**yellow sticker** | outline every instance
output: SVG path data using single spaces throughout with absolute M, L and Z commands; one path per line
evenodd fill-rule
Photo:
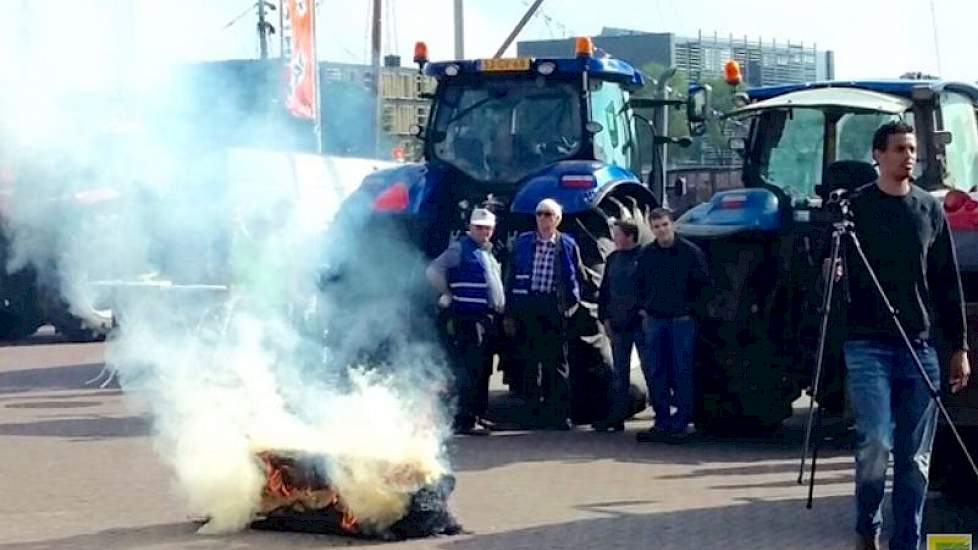
M 926 538 L 927 542 L 927 550 L 973 550 L 972 541 L 972 535 L 968 534 L 928 534 Z
M 529 69 L 530 65 L 530 58 L 493 58 L 491 59 L 485 59 L 481 60 L 481 71 L 524 71 Z

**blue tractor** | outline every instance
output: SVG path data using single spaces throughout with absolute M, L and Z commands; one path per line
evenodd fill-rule
M 834 193 L 873 182 L 878 177 L 870 155 L 873 131 L 888 120 L 902 120 L 914 125 L 918 144 L 916 182 L 942 199 L 952 227 L 967 301 L 973 350 L 978 318 L 978 178 L 978 87 L 971 84 L 912 78 L 881 81 L 838 81 L 752 89 L 737 99 L 738 107 L 726 115 L 745 131 L 730 142 L 743 158 L 743 189 L 725 190 L 684 214 L 677 222 L 679 232 L 702 245 L 708 254 L 716 287 L 707 309 L 700 341 L 701 405 L 697 420 L 699 425 L 727 430 L 749 427 L 775 427 L 792 414 L 791 404 L 811 383 L 817 345 L 822 285 L 822 259 L 827 256 L 832 216 L 828 215 Z M 842 331 L 829 332 L 823 381 L 818 389 L 823 411 L 844 414 Z M 978 451 L 978 393 L 973 391 L 947 397 L 948 406 L 970 438 L 973 452 Z M 956 461 L 961 452 L 942 444 L 940 435 L 936 454 Z M 844 315 L 844 303 L 833 306 L 833 314 Z M 844 317 L 834 317 L 831 327 L 843 326 Z M 843 301 L 844 291 L 834 294 Z
M 644 86 L 643 74 L 621 60 L 594 55 L 589 39 L 579 39 L 576 58 L 499 58 L 428 63 L 424 47 L 416 58 L 424 73 L 437 81 L 426 129 L 416 129 L 424 149 L 424 161 L 372 173 L 344 203 L 333 226 L 333 242 L 355 240 L 367 227 L 371 233 L 387 228 L 387 237 L 328 261 L 334 268 L 329 282 L 345 300 L 338 309 L 360 308 L 372 300 L 370 288 L 378 288 L 365 278 L 380 261 L 395 262 L 404 278 L 420 282 L 419 258 L 407 258 L 406 248 L 419 251 L 421 260 L 434 257 L 465 230 L 471 209 L 482 207 L 495 211 L 498 219 L 494 245 L 502 261 L 508 260 L 517 233 L 533 229 L 536 203 L 547 197 L 557 200 L 565 210 L 561 230 L 572 235 L 580 246 L 587 271 L 582 291 L 586 305 L 570 323 L 573 337 L 570 349 L 575 421 L 588 422 L 603 415 L 606 379 L 610 363 L 610 349 L 596 316 L 595 299 L 606 257 L 613 249 L 611 221 L 624 218 L 645 220 L 649 211 L 660 203 L 643 178 L 643 159 L 651 161 L 651 149 L 642 150 L 652 134 L 644 118 L 636 114 L 630 95 Z M 379 289 L 387 297 L 397 283 L 385 271 Z M 419 293 L 414 303 L 434 303 L 423 288 L 409 287 Z M 504 373 L 515 362 L 514 355 L 502 349 Z M 356 274 L 356 285 L 343 285 L 343 274 Z M 414 310 L 402 314 L 420 320 L 425 316 Z M 643 240 L 651 237 L 643 222 Z M 635 407 L 645 408 L 639 395 Z M 423 331 L 419 321 L 414 330 Z

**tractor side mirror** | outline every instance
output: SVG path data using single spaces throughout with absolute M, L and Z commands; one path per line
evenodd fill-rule
M 712 88 L 707 84 L 701 84 L 691 83 L 688 88 L 687 111 L 687 119 L 692 128 L 694 124 L 705 124 L 709 118 L 711 107 L 711 100 Z
M 633 97 L 628 100 L 627 105 L 634 110 L 648 110 L 652 109 L 656 107 L 656 103 L 654 99 L 648 98 L 637 97 Z

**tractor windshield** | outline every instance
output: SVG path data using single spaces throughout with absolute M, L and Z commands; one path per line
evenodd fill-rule
M 756 173 L 763 183 L 780 188 L 795 202 L 818 196 L 816 186 L 822 183 L 823 168 L 832 162 L 844 160 L 854 160 L 872 163 L 871 147 L 873 134 L 878 127 L 890 120 L 899 119 L 912 123 L 912 113 L 900 115 L 863 111 L 848 112 L 813 108 L 798 108 L 789 110 L 774 110 L 762 112 L 759 116 L 752 159 L 756 164 Z M 831 137 L 831 145 L 827 150 L 825 140 L 827 135 Z
M 490 182 L 514 183 L 546 165 L 575 156 L 583 144 L 579 91 L 572 83 L 541 79 L 535 80 L 515 79 L 476 81 L 443 84 L 438 96 L 430 138 L 433 156 L 455 167 L 474 179 Z

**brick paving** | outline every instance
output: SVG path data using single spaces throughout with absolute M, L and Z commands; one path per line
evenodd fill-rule
M 624 433 L 598 434 L 585 430 L 566 432 L 503 432 L 487 438 L 455 438 L 449 443 L 459 482 L 451 506 L 469 534 L 386 544 L 393 548 L 514 549 L 703 549 L 851 549 L 852 459 L 843 444 L 825 448 L 820 462 L 814 509 L 805 509 L 806 488 L 796 484 L 801 432 L 796 428 L 768 441 L 698 441 L 682 446 L 635 443 L 634 433 L 650 421 L 642 415 Z M 249 531 L 222 537 L 199 536 L 179 497 L 172 490 L 167 470 L 154 456 L 147 423 L 138 410 L 132 410 L 118 388 L 84 384 L 101 370 L 102 344 L 72 345 L 45 340 L 0 349 L 0 550 L 219 548 L 312 548 L 376 545 L 382 543 L 327 536 Z M 929 525 L 937 531 L 978 526 L 978 513 L 968 507 L 936 499 L 929 505 Z

